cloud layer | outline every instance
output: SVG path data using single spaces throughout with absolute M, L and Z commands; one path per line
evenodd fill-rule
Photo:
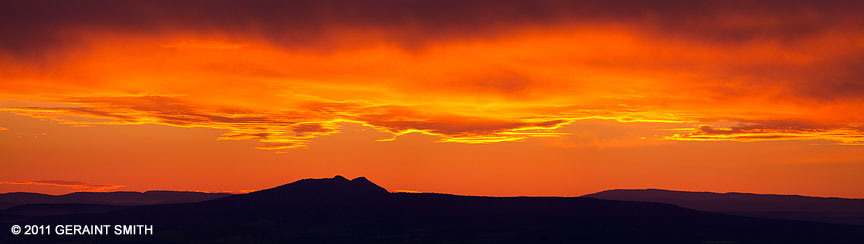
M 59 187 L 70 188 L 76 191 L 90 191 L 97 192 L 115 190 L 125 186 L 119 185 L 110 185 L 92 184 L 84 182 L 77 181 L 55 180 L 42 180 L 40 181 L 0 181 L 0 184 L 17 185 L 29 185 L 52 186 Z
M 864 22 L 859 1 L 666 1 L 662 2 L 554 1 L 194 1 L 179 3 L 169 1 L 16 1 L 0 12 L 0 73 L 5 79 L 0 88 L 5 100 L 62 104 L 58 106 L 6 106 L 3 110 L 75 124 L 158 124 L 183 127 L 203 127 L 227 130 L 220 140 L 260 140 L 259 149 L 278 151 L 306 147 L 311 139 L 340 132 L 339 122 L 359 123 L 393 135 L 387 141 L 410 132 L 438 136 L 442 142 L 481 143 L 520 141 L 533 137 L 563 136 L 557 129 L 576 120 L 607 119 L 625 122 L 649 121 L 681 124 L 680 128 L 657 138 L 672 140 L 822 140 L 851 145 L 863 144 L 864 92 Z

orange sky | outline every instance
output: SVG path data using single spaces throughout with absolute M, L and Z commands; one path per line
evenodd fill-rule
M 862 3 L 795 1 L 773 2 L 731 1 L 627 3 L 536 1 L 382 1 L 361 2 L 351 1 L 244 2 L 220 1 L 173 3 L 169 1 L 16 3 L 0 14 L 0 118 L 0 192 L 31 191 L 51 193 L 159 189 L 240 192 L 270 187 L 309 177 L 365 176 L 388 189 L 480 195 L 578 195 L 614 188 L 641 188 L 795 194 L 864 198 L 864 83 L 864 19 L 855 10 Z

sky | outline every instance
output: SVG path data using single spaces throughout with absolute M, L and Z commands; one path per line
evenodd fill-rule
M 864 3 L 857 1 L 401 1 L 37 1 L 11 1 L 0 12 L 0 192 L 28 191 L 55 194 L 83 191 L 179 190 L 240 193 L 272 187 L 305 178 L 364 176 L 390 190 L 500 196 L 576 196 L 603 190 L 625 188 L 659 188 L 676 190 L 792 194 L 864 198 L 864 79 Z

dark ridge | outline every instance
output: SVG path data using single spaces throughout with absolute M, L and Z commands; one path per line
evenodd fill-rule
M 322 194 L 335 193 L 345 193 L 349 194 L 360 193 L 387 193 L 387 190 L 373 183 L 364 177 L 359 177 L 352 180 L 349 180 L 339 175 L 337 175 L 332 178 L 310 179 L 304 179 L 277 187 L 260 191 L 259 192 L 298 192 L 317 191 Z M 257 192 L 254 192 L 250 194 L 256 194 Z
M 100 213 L 103 213 L 128 208 L 128 206 L 109 205 L 99 204 L 26 204 L 2 210 L 0 210 L 0 214 L 20 216 L 45 216 L 67 214 Z
M 36 203 L 44 203 L 49 202 L 56 196 L 38 193 L 18 192 L 13 193 L 4 193 L 0 194 L 0 210 L 8 208 L 25 204 Z
M 7 196 L 19 196 L 23 197 L 26 196 L 35 197 L 39 197 L 46 196 L 44 197 L 51 196 L 55 196 L 53 195 L 39 193 L 21 192 L 10 192 L 8 193 L 0 193 L 0 197 Z
M 375 184 L 364 177 L 359 177 L 352 180 L 350 182 L 359 188 L 364 189 L 365 191 L 381 193 L 389 193 L 386 189 Z
M 864 237 L 864 227 L 856 226 L 755 218 L 699 211 L 661 203 L 607 200 L 584 197 L 482 197 L 441 194 L 409 194 L 391 193 L 362 177 L 350 180 L 338 176 L 324 179 L 307 179 L 260 191 L 196 203 L 139 206 L 106 213 L 51 216 L 27 220 L 27 224 L 52 224 L 71 223 L 82 224 L 133 223 L 152 224 L 158 228 L 154 235 L 133 239 L 128 236 L 55 236 L 24 239 L 7 234 L 1 243 L 53 243 L 62 242 L 107 243 L 195 243 L 851 243 L 860 243 Z
M 116 205 L 130 206 L 175 203 L 186 203 L 197 202 L 221 198 L 232 195 L 227 193 L 210 193 L 179 191 L 153 191 L 139 192 L 121 191 L 119 192 L 79 192 L 60 195 L 52 195 L 33 193 L 10 193 L 0 194 L 0 210 L 22 205 L 33 204 L 93 204 Z
M 697 210 L 749 216 L 834 223 L 864 225 L 864 199 L 853 199 L 816 197 L 792 195 L 738 193 L 733 192 L 729 193 L 698 192 L 676 191 L 657 189 L 616 189 L 585 195 L 585 197 L 614 200 L 666 203 Z
M 272 188 L 240 195 L 233 196 L 208 202 L 208 204 L 216 204 L 226 202 L 247 201 L 247 199 L 257 199 L 254 201 L 264 204 L 286 204 L 301 201 L 335 202 L 348 200 L 361 201 L 382 197 L 388 194 L 387 190 L 362 177 L 353 180 L 349 180 L 339 175 L 337 175 L 332 178 L 308 179 L 303 179 L 287 184 Z

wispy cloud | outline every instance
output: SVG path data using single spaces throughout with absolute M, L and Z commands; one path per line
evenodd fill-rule
M 0 184 L 15 185 L 32 185 L 51 186 L 69 188 L 79 191 L 92 191 L 99 192 L 104 191 L 115 190 L 119 188 L 125 187 L 126 186 L 118 185 L 92 184 L 85 182 L 78 181 L 56 180 L 42 180 L 38 181 L 0 181 Z
M 851 124 L 822 124 L 799 121 L 777 120 L 771 120 L 767 121 L 738 121 L 741 125 L 726 127 L 714 127 L 710 125 L 703 124 L 693 128 L 684 128 L 675 130 L 681 132 L 670 136 L 666 136 L 665 139 L 673 140 L 694 141 L 761 141 L 784 140 L 821 140 L 834 141 L 839 144 L 848 145 L 864 145 L 864 126 Z
M 264 144 L 256 148 L 263 150 L 281 150 L 305 147 L 311 139 L 339 132 L 339 122 L 359 123 L 392 134 L 394 138 L 385 138 L 381 141 L 391 140 L 400 135 L 411 133 L 419 133 L 441 137 L 443 142 L 482 143 L 521 140 L 530 137 L 544 137 L 561 135 L 555 129 L 570 122 L 563 118 L 533 118 L 497 119 L 471 116 L 422 112 L 422 108 L 406 106 L 376 105 L 357 103 L 304 103 L 297 109 L 277 111 L 223 110 L 188 105 L 182 98 L 161 96 L 142 96 L 138 97 L 80 97 L 69 100 L 83 107 L 11 107 L 4 110 L 35 117 L 49 118 L 68 124 L 84 125 L 107 124 L 119 125 L 138 124 L 157 124 L 181 127 L 202 127 L 229 130 L 217 139 L 224 140 L 257 140 Z

